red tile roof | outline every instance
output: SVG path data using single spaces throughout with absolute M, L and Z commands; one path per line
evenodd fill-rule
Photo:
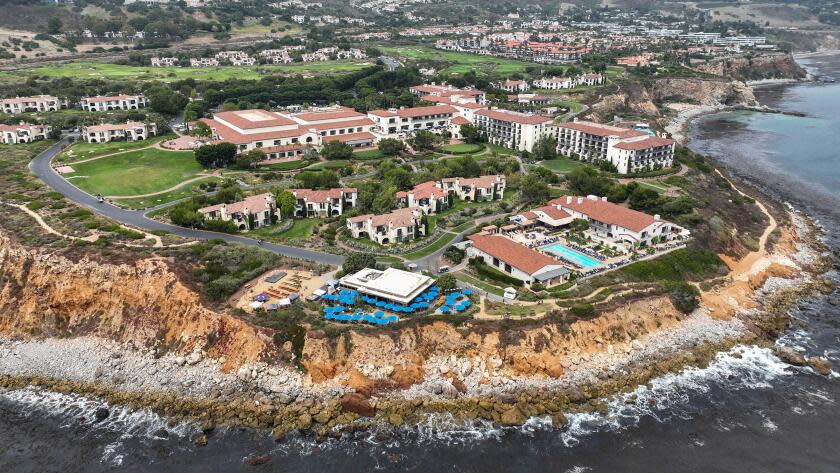
M 469 237 L 472 242 L 473 247 L 483 252 L 528 274 L 533 274 L 545 267 L 551 265 L 560 265 L 554 259 L 538 251 L 526 247 L 502 235 L 482 235 L 476 234 Z
M 290 129 L 249 134 L 243 134 L 213 119 L 201 119 L 201 121 L 207 124 L 219 136 L 221 140 L 235 144 L 246 144 L 254 141 L 269 140 L 302 136 L 308 132 L 297 127 Z
M 615 145 L 616 148 L 627 150 L 640 150 L 659 147 L 674 145 L 674 140 L 658 137 L 649 137 L 641 140 L 620 142 Z
M 241 129 L 253 129 L 270 127 L 298 125 L 297 123 L 285 116 L 278 113 L 259 109 L 230 111 L 215 113 L 213 118 L 222 120 Z
M 455 116 L 450 122 L 454 125 L 460 125 L 469 124 L 470 122 L 465 118 L 461 116 Z
M 346 107 L 341 107 L 340 109 L 336 110 L 317 111 L 300 113 L 294 116 L 296 118 L 308 122 L 314 122 L 318 121 L 331 120 L 354 117 L 364 117 L 365 115 L 350 108 Z
M 571 215 L 566 212 L 551 205 L 547 205 L 545 206 L 533 209 L 532 211 L 539 211 L 543 213 L 553 220 L 558 220 L 570 217 Z
M 447 192 L 437 187 L 435 181 L 427 181 L 414 187 L 411 192 L 414 196 L 415 200 L 428 198 L 433 199 L 431 198 L 438 199 L 447 196 Z
M 552 119 L 548 117 L 537 115 L 528 115 L 498 110 L 480 110 L 475 112 L 476 115 L 485 116 L 489 118 L 501 121 L 524 124 L 542 124 L 551 123 Z
M 602 223 L 615 225 L 635 232 L 639 232 L 655 222 L 655 218 L 648 214 L 620 206 L 597 197 L 562 196 L 549 202 L 549 205 L 559 205 L 564 209 L 568 209 L 585 215 Z
M 620 138 L 627 138 L 648 135 L 645 132 L 617 127 L 598 123 L 583 121 L 578 121 L 576 122 L 568 122 L 559 124 L 558 127 L 576 130 L 585 133 L 598 136 L 617 136 Z
M 357 188 L 334 188 L 332 189 L 321 190 L 307 189 L 287 189 L 298 199 L 303 199 L 308 202 L 317 203 L 327 203 L 334 199 L 339 199 L 346 193 L 357 193 Z

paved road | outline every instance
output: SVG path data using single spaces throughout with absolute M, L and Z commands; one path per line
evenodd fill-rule
M 394 58 L 389 56 L 380 56 L 379 59 L 381 59 L 383 63 L 387 67 L 389 71 L 393 71 L 397 68 L 402 66 L 402 64 Z
M 30 171 L 47 185 L 70 200 L 95 212 L 122 223 L 149 231 L 156 230 L 167 230 L 174 234 L 187 238 L 205 240 L 216 238 L 241 244 L 260 247 L 288 257 L 304 259 L 326 264 L 339 265 L 343 263 L 345 257 L 337 255 L 266 242 L 260 245 L 257 240 L 243 236 L 191 229 L 164 223 L 151 219 L 146 216 L 149 210 L 126 210 L 107 203 L 100 203 L 97 198 L 72 185 L 53 169 L 50 162 L 61 150 L 61 145 L 66 143 L 65 139 L 35 157 L 29 165 Z
M 422 269 L 426 269 L 434 273 L 436 273 L 439 268 L 437 261 L 443 254 L 448 247 L 464 240 L 464 236 L 468 233 L 470 233 L 484 224 L 500 217 L 503 214 L 495 214 L 486 216 L 476 219 L 473 226 L 455 234 L 456 235 L 448 244 L 437 250 L 433 253 L 424 257 L 419 258 L 415 260 L 410 260 L 409 262 L 416 264 Z

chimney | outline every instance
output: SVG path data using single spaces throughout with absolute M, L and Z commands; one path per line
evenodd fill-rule
M 660 216 L 659 214 L 655 214 L 654 217 L 655 221 L 659 221 L 661 217 Z
M 567 196 L 566 199 L 566 204 L 571 204 L 572 202 L 573 197 L 571 196 Z
M 577 202 L 578 204 L 582 204 L 584 199 L 582 198 L 584 197 L 578 197 Z
M 601 197 L 601 199 L 603 202 L 607 202 L 608 200 L 606 196 L 602 196 L 604 197 Z

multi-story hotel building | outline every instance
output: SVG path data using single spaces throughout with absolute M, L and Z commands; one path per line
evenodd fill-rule
M 88 111 L 134 110 L 147 106 L 147 99 L 143 94 L 138 95 L 99 96 L 82 98 L 80 102 L 82 109 Z
M 387 136 L 399 134 L 407 134 L 419 130 L 427 130 L 434 131 L 449 130 L 453 117 L 459 112 L 454 107 L 447 105 L 436 105 L 432 106 L 386 110 L 375 110 L 368 112 L 368 116 L 377 126 L 377 133 Z
M 497 145 L 518 150 L 532 151 L 534 144 L 546 134 L 551 134 L 555 133 L 551 117 L 500 110 L 476 110 L 473 122 L 477 129 L 487 137 L 488 142 Z
M 575 121 L 557 125 L 557 151 L 566 156 L 574 154 L 586 161 L 595 162 L 607 160 L 613 163 L 620 173 L 630 173 L 673 166 L 674 140 L 651 136 L 647 132 L 584 121 Z
M 39 112 L 56 111 L 67 106 L 67 102 L 61 100 L 54 96 L 44 95 L 36 95 L 38 96 L 19 97 L 0 99 L 0 109 L 3 113 L 14 114 L 29 112 Z

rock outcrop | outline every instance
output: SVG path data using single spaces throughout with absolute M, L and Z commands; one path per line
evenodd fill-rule
M 723 77 L 745 81 L 752 81 L 772 79 L 803 79 L 807 77 L 807 72 L 800 66 L 796 62 L 790 54 L 772 54 L 753 57 L 738 57 L 717 59 L 694 67 L 699 71 Z

